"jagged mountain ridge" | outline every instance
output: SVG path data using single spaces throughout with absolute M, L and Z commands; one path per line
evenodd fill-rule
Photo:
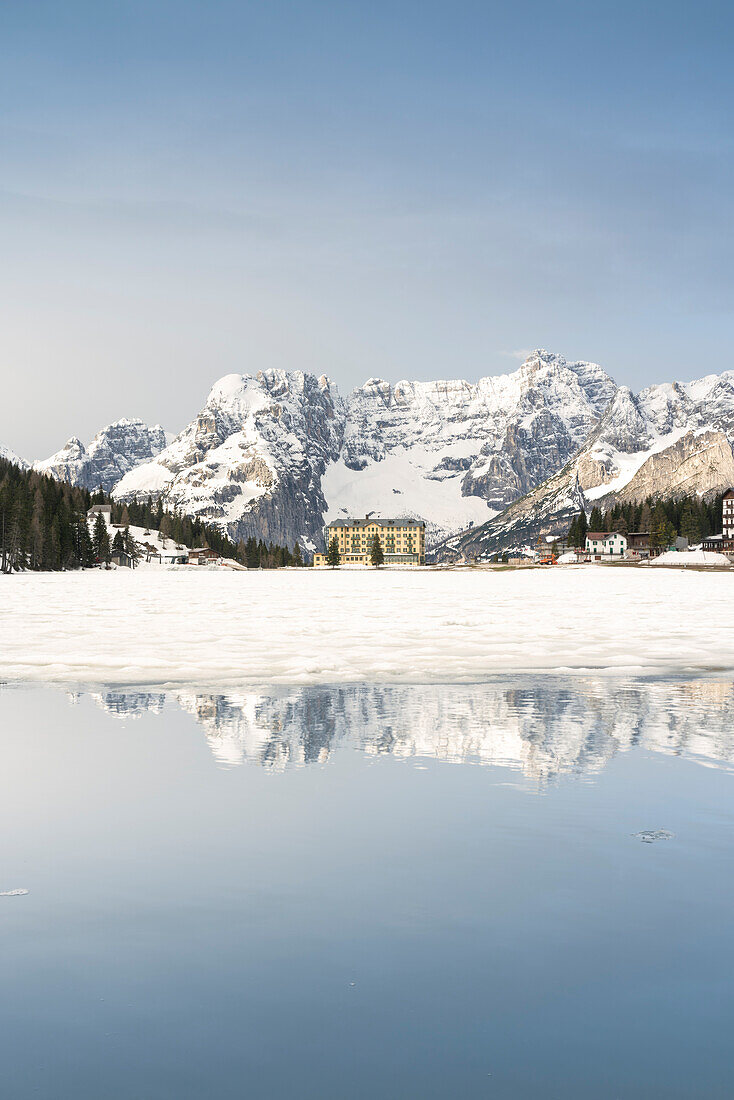
M 0 443 L 0 459 L 11 463 L 25 469 L 27 468 L 27 463 L 11 450 Z
M 142 420 L 123 418 L 101 429 L 95 436 L 87 449 L 78 437 L 71 437 L 63 448 L 47 459 L 34 462 L 33 469 L 90 490 L 101 487 L 107 492 L 111 491 L 128 472 L 137 466 L 154 458 L 167 444 L 167 438 L 161 426 L 148 427 Z
M 160 495 L 168 505 L 218 524 L 238 539 L 254 535 L 281 544 L 316 535 L 326 507 L 320 484 L 327 465 L 339 455 L 344 431 L 346 410 L 335 386 L 328 379 L 299 372 L 268 370 L 254 376 L 229 374 L 215 383 L 200 413 L 155 460 L 134 470 L 119 483 L 114 493 L 120 500 Z
M 603 416 L 577 455 L 559 472 L 481 527 L 447 543 L 446 552 L 454 550 L 473 557 L 531 543 L 540 535 L 560 535 L 566 532 L 571 516 L 583 507 L 588 511 L 595 503 L 605 509 L 619 501 L 641 501 L 650 496 L 668 498 L 695 493 L 711 498 L 734 483 L 734 372 L 725 372 L 684 384 L 676 382 L 648 387 L 636 395 L 626 387 L 619 387 Z
M 215 384 L 197 418 L 152 462 L 137 467 L 116 485 L 115 494 L 120 499 L 160 496 L 170 505 L 224 526 L 233 538 L 262 537 L 272 541 L 318 543 L 324 519 L 370 511 L 423 517 L 433 539 L 483 519 L 563 465 L 585 439 L 617 390 L 613 380 L 598 366 L 538 350 L 513 374 L 479 380 L 475 385 L 464 381 L 390 383 L 373 378 L 343 401 L 332 381 L 301 372 L 263 371 L 253 375 L 229 375 Z
M 373 378 L 343 399 L 330 379 L 302 372 L 270 371 L 224 377 L 214 385 L 197 417 L 167 446 L 163 430 L 125 419 L 100 431 L 88 450 L 76 439 L 36 468 L 92 489 L 101 484 L 121 499 L 162 497 L 168 505 L 220 525 L 233 537 L 318 545 L 324 520 L 371 511 L 425 518 L 429 544 L 482 554 L 532 541 L 541 533 L 562 534 L 574 512 L 593 503 L 693 491 L 714 493 L 734 479 L 734 373 L 713 374 L 689 384 L 673 383 L 648 387 L 638 394 L 617 385 L 601 367 L 539 350 L 512 373 L 479 381 L 389 382 Z

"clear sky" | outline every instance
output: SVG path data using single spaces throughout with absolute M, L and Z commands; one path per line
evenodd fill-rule
M 464 0 L 238 0 L 5 0 L 0 9 L 0 441 L 28 458 L 48 455 L 74 433 L 86 442 L 100 426 L 123 415 L 138 416 L 177 432 L 197 411 L 212 382 L 223 373 L 280 367 L 328 373 L 344 392 L 368 378 L 478 377 L 515 368 L 519 352 L 537 346 L 600 362 L 618 381 L 639 386 L 732 368 L 734 137 L 734 9 L 730 3 L 468 2 Z

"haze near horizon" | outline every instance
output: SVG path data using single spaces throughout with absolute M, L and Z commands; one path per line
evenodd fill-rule
M 525 350 L 537 346 L 601 364 L 616 381 L 634 387 L 726 369 L 731 316 L 732 75 L 728 57 L 733 15 L 725 3 L 617 5 L 611 10 L 576 4 L 411 3 L 273 3 L 125 2 L 111 6 L 73 0 L 68 5 L 6 3 L 0 13 L 2 303 L 0 441 L 28 459 L 50 455 L 73 433 L 87 442 L 103 424 L 133 415 L 177 432 L 191 417 L 218 376 L 273 367 L 326 373 L 346 392 L 375 374 L 390 379 L 476 378 L 515 369 Z

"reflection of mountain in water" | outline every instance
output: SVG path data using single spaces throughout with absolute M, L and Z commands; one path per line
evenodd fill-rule
M 557 678 L 537 681 L 503 680 L 480 685 L 425 686 L 361 685 L 283 689 L 270 694 L 236 693 L 223 694 L 115 692 L 95 694 L 93 698 L 114 715 L 137 715 L 147 711 L 159 712 L 166 701 L 175 703 L 201 723 L 216 761 L 227 767 L 249 762 L 277 770 L 327 760 L 337 749 L 354 747 L 366 753 L 512 767 L 530 777 L 542 779 L 569 772 L 585 774 L 600 770 L 616 753 L 637 745 L 665 753 L 693 755 L 724 763 L 734 762 L 734 732 L 731 721 L 734 686 L 731 682 L 697 681 L 691 682 L 576 680 Z

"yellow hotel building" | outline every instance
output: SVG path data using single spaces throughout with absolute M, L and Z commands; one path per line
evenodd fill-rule
M 342 564 L 370 564 L 371 547 L 375 534 L 379 535 L 386 565 L 393 564 L 425 565 L 425 522 L 413 519 L 388 519 L 372 518 L 368 517 L 361 519 L 350 519 L 334 520 L 324 528 L 324 545 L 327 552 L 332 539 L 336 537 Z M 326 552 L 314 554 L 314 566 L 326 566 Z

